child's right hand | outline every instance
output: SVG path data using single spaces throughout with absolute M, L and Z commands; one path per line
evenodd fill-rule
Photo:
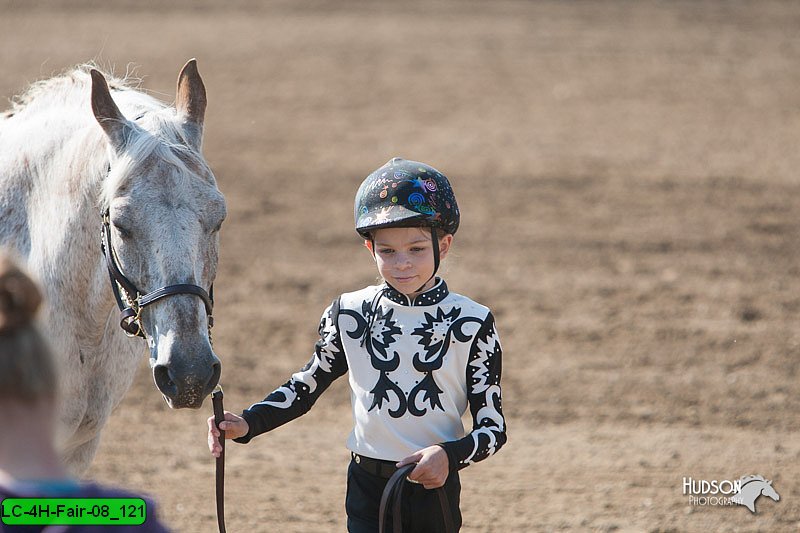
M 225 410 L 224 415 L 224 421 L 220 423 L 220 428 L 225 431 L 225 439 L 235 439 L 246 435 L 249 431 L 249 425 L 243 418 Z M 216 427 L 214 420 L 214 415 L 208 418 L 208 444 L 211 454 L 215 457 L 219 457 L 222 451 L 222 447 L 219 441 L 220 432 Z

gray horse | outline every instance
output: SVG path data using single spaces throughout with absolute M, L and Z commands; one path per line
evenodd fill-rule
M 225 201 L 201 152 L 206 93 L 193 59 L 179 73 L 175 108 L 167 106 L 120 80 L 111 78 L 86 65 L 34 85 L 0 116 L 0 246 L 16 251 L 45 292 L 46 307 L 40 319 L 58 360 L 60 379 L 59 446 L 70 469 L 79 474 L 89 466 L 97 448 L 101 429 L 131 384 L 144 343 L 120 329 L 117 306 L 130 310 L 122 324 L 146 339 L 155 383 L 172 408 L 199 408 L 220 377 L 220 363 L 210 344 L 210 291 L 217 269 L 220 226 L 226 214 Z M 178 287 L 144 306 L 145 300 L 163 287 Z M 108 271 L 116 268 L 123 277 L 111 283 Z

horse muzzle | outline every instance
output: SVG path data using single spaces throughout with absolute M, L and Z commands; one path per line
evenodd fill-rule
M 171 360 L 165 363 L 156 363 L 153 367 L 153 377 L 156 385 L 163 395 L 170 408 L 178 409 L 183 408 L 200 408 L 204 400 L 213 390 L 219 381 L 221 370 L 221 364 L 218 358 L 209 350 L 205 357 L 201 357 L 193 360 L 188 364 L 180 360 Z

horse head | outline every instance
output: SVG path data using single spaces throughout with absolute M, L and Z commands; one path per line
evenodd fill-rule
M 780 497 L 779 495 L 772 485 L 772 480 L 765 483 L 761 488 L 761 494 L 770 498 L 775 501 L 779 501 Z
M 137 109 L 135 103 L 124 102 L 126 111 L 134 108 L 135 118 L 128 118 L 121 112 L 103 75 L 92 69 L 91 109 L 107 140 L 109 171 L 103 186 L 102 201 L 108 227 L 107 255 L 111 254 L 126 278 L 142 294 L 152 294 L 160 288 L 193 286 L 195 291 L 175 291 L 147 305 L 130 304 L 138 311 L 135 320 L 148 344 L 154 381 L 170 406 L 198 408 L 220 379 L 220 362 L 211 345 L 208 298 L 199 294 L 209 292 L 216 275 L 219 245 L 218 233 L 226 214 L 225 199 L 217 187 L 215 178 L 201 153 L 206 92 L 195 62 L 191 59 L 179 73 L 175 107 Z M 120 90 L 116 95 L 122 107 L 126 93 Z M 125 292 L 129 300 L 136 300 L 137 296 Z

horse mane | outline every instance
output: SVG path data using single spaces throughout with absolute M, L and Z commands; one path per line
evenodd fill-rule
M 741 485 L 742 486 L 749 483 L 753 481 L 757 481 L 768 482 L 763 476 L 759 475 L 747 475 L 749 476 L 745 476 L 740 479 Z
M 12 108 L 0 115 L 0 121 L 41 113 L 56 113 L 63 118 L 69 116 L 77 127 L 87 126 L 94 127 L 96 122 L 90 108 L 91 80 L 90 70 L 95 69 L 100 70 L 106 79 L 113 98 L 120 110 L 132 124 L 125 151 L 121 157 L 111 156 L 116 171 L 103 180 L 100 207 L 106 208 L 114 194 L 131 174 L 133 167 L 153 154 L 176 167 L 193 167 L 197 172 L 192 174 L 211 180 L 213 175 L 203 156 L 191 148 L 181 121 L 177 117 L 175 108 L 161 102 L 141 89 L 141 78 L 135 77 L 129 69 L 121 78 L 101 69 L 93 61 L 70 68 L 57 76 L 35 82 L 23 93 L 11 99 Z M 101 138 L 100 128 L 96 127 L 97 139 Z M 178 175 L 189 175 L 181 171 Z
M 4 114 L 11 116 L 25 112 L 43 109 L 53 106 L 61 107 L 78 104 L 86 104 L 85 93 L 86 88 L 91 86 L 91 79 L 89 73 L 91 69 L 102 70 L 93 62 L 88 62 L 68 69 L 52 77 L 34 82 L 22 93 L 11 98 L 11 109 Z M 133 90 L 138 90 L 141 84 L 141 79 L 128 72 L 122 78 L 116 77 L 111 73 L 102 71 L 112 91 Z

